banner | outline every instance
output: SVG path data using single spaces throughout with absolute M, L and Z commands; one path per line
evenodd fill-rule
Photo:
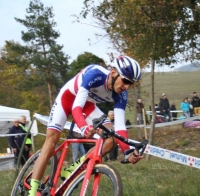
M 145 150 L 144 153 L 147 154 L 158 157 L 164 159 L 181 164 L 192 167 L 200 169 L 200 158 L 194 157 L 189 155 L 183 154 L 173 151 L 158 147 L 151 145 L 147 145 Z M 137 143 L 139 142 L 134 140 L 129 139 L 129 140 Z

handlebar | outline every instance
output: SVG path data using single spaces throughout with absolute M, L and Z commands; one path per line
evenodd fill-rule
M 102 124 L 105 120 L 108 117 L 105 115 L 103 115 L 99 118 L 93 119 L 93 125 L 94 129 L 100 128 L 104 130 L 107 134 L 118 139 L 124 143 L 128 144 L 130 146 L 134 147 L 134 148 L 138 153 L 141 156 L 143 154 L 147 144 L 148 144 L 148 140 L 146 140 L 146 139 L 141 142 L 137 143 L 130 140 L 121 136 L 115 132 L 116 131 L 110 129 L 106 127 Z M 125 159 L 120 162 L 122 163 L 128 163 L 130 162 L 126 159 Z

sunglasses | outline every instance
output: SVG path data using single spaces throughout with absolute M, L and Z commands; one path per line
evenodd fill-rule
M 121 75 L 121 79 L 123 83 L 127 85 L 131 85 L 135 83 L 131 81 L 122 76 Z

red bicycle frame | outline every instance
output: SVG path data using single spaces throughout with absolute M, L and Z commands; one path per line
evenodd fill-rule
M 105 141 L 108 136 L 114 137 L 131 146 L 133 146 L 136 151 L 141 155 L 142 155 L 145 149 L 148 142 L 147 140 L 142 141 L 144 142 L 138 143 L 132 142 L 132 141 L 119 135 L 112 130 L 102 125 L 107 116 L 103 116 L 97 119 L 93 119 L 93 126 L 97 128 L 98 127 L 105 131 L 102 137 L 96 140 L 94 139 L 71 139 L 71 132 L 70 130 L 66 140 L 54 151 L 53 158 L 53 163 L 57 162 L 57 166 L 55 169 L 55 164 L 52 164 L 50 175 L 47 177 L 41 185 L 42 192 L 37 192 L 37 195 L 45 194 L 53 196 L 62 196 L 65 191 L 72 181 L 80 174 L 84 171 L 84 180 L 82 175 L 80 179 L 81 181 L 83 178 L 83 182 L 78 181 L 78 183 L 82 183 L 81 191 L 80 192 L 80 196 L 85 196 L 92 173 L 93 175 L 93 170 L 96 164 L 102 163 L 102 151 L 103 145 Z M 95 147 L 86 154 L 85 158 L 70 175 L 58 188 L 58 182 L 65 158 L 69 148 L 70 143 L 94 143 Z M 94 177 L 92 187 L 92 196 L 96 196 L 98 191 L 101 174 L 96 171 Z M 32 170 L 25 179 L 23 185 L 28 189 L 30 189 L 29 180 L 32 174 Z M 129 160 L 126 158 L 120 162 L 123 163 L 129 163 Z M 70 129 L 71 131 L 73 128 L 73 122 Z M 36 156 L 33 161 L 38 157 Z M 75 186 L 71 188 L 76 188 Z M 59 158 L 58 156 L 59 153 Z
M 63 194 L 67 186 L 83 169 L 79 169 L 84 166 L 85 169 L 86 167 L 86 171 L 81 190 L 80 195 L 84 196 L 87 189 L 88 184 L 95 164 L 102 163 L 102 149 L 104 141 L 104 138 L 99 138 L 98 140 L 94 139 L 68 139 L 65 141 L 55 150 L 54 155 L 56 155 L 59 151 L 63 150 L 58 160 L 57 170 L 53 179 L 53 186 L 50 191 L 51 196 L 61 195 Z M 74 170 L 72 175 L 68 176 L 70 177 L 64 181 L 57 189 L 57 186 L 58 180 L 60 176 L 60 172 L 62 168 L 70 143 L 95 143 L 95 147 L 88 153 L 87 154 L 84 161 Z M 97 195 L 98 186 L 100 179 L 100 174 L 96 175 L 95 175 L 94 179 L 93 188 L 93 196 Z M 74 177 L 73 174 L 74 174 L 76 175 Z M 81 170 L 80 171 L 80 172 L 77 171 Z

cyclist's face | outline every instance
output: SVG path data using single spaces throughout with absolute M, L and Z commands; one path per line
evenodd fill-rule
M 131 83 L 121 76 L 118 76 L 117 78 L 118 73 L 114 68 L 113 68 L 110 73 L 110 76 L 108 84 L 108 87 L 111 91 L 112 89 L 112 79 L 116 78 L 117 77 L 116 81 L 115 79 L 114 86 L 114 91 L 119 94 L 120 93 L 124 91 L 124 90 L 128 90 L 130 87 L 131 85 L 132 87 L 133 83 Z
M 124 91 L 125 90 L 127 90 L 134 84 L 127 81 L 125 80 L 127 79 L 125 79 L 120 76 L 119 76 L 115 82 L 114 85 L 114 89 L 116 93 L 120 93 Z

